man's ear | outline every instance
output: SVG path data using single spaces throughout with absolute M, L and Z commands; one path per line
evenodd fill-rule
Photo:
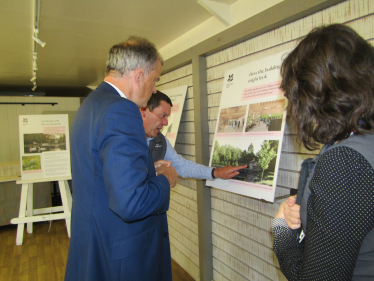
M 142 80 L 144 77 L 144 73 L 143 69 L 139 69 L 135 71 L 134 75 L 134 79 L 136 84 L 139 85 L 140 81 L 142 81 Z
M 140 110 L 141 114 L 143 118 L 147 118 L 146 117 L 147 112 L 146 114 L 147 107 L 141 107 Z

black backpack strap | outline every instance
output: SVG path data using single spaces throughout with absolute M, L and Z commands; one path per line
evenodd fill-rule
M 296 198 L 296 204 L 301 205 L 301 203 L 303 196 L 305 188 L 309 175 L 313 168 L 315 161 L 314 163 L 314 158 L 307 158 L 302 162 L 301 167 L 299 180 Z M 299 228 L 292 231 L 296 238 L 298 239 L 302 230 L 302 227 Z

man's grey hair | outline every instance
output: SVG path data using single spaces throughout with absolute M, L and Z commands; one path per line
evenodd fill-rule
M 162 59 L 156 48 L 154 44 L 142 37 L 130 36 L 126 41 L 119 44 L 115 45 L 110 49 L 108 57 L 106 63 L 107 73 L 114 70 L 123 75 L 128 75 L 132 71 L 140 69 L 143 69 L 146 75 L 156 68 L 157 61 L 160 60 L 161 64 L 163 63 Z

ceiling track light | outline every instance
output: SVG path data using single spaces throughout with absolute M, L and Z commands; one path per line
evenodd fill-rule
M 44 48 L 46 44 L 46 43 L 42 41 L 38 38 L 34 36 L 31 37 L 34 39 L 35 43 L 36 42 L 42 47 Z
M 31 91 L 35 91 L 37 87 L 36 83 L 38 66 L 37 65 L 37 46 L 39 45 L 44 48 L 46 44 L 46 43 L 41 40 L 38 38 L 39 30 L 40 12 L 41 0 L 35 0 L 35 5 L 34 10 L 35 8 L 34 27 L 34 33 L 32 37 L 34 41 L 33 48 L 33 77 L 29 80 L 34 83 L 32 84 L 34 85 Z

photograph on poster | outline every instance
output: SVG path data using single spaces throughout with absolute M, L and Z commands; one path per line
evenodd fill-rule
M 33 134 L 23 134 L 24 146 L 24 154 L 34 153 L 38 153 L 50 151 L 59 151 L 66 150 L 66 138 L 65 134 L 50 134 L 37 133 Z
M 249 106 L 246 124 L 245 132 L 253 132 L 276 131 L 281 131 L 284 112 L 285 106 L 285 99 L 277 99 L 279 100 L 267 101 L 258 103 L 250 104 Z
M 238 137 L 240 138 L 233 138 L 227 139 L 221 138 L 215 141 L 211 166 L 218 168 L 229 165 L 235 166 L 242 165 L 247 165 L 247 168 L 240 171 L 240 174 L 232 179 L 241 181 L 255 183 L 261 185 L 273 186 L 276 164 L 279 141 L 277 140 L 268 140 L 252 138 L 251 139 Z
M 34 171 L 41 170 L 41 162 L 40 155 L 34 155 L 32 156 L 22 156 L 22 171 Z
M 247 106 L 235 106 L 237 107 L 224 108 L 220 110 L 219 119 L 219 124 L 217 129 L 217 133 L 224 133 L 243 132 L 246 110 Z

